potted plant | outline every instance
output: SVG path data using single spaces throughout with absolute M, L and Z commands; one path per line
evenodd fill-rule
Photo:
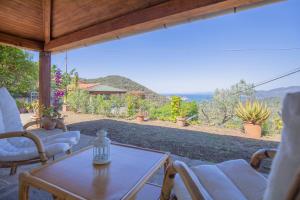
M 146 103 L 144 99 L 138 99 L 138 103 L 137 101 L 138 106 L 137 106 L 138 108 L 138 112 L 136 118 L 137 121 L 139 122 L 143 122 L 145 119 L 145 113 L 147 109 L 147 107 Z
M 247 135 L 253 138 L 260 138 L 262 130 L 261 129 L 261 125 L 267 120 L 270 115 L 270 110 L 264 105 L 263 104 L 256 101 L 252 103 L 249 101 L 247 101 L 244 106 L 240 101 L 236 109 L 236 115 L 243 120 L 244 124 L 244 130 Z
M 57 124 L 57 121 L 60 120 L 61 116 L 61 115 L 54 107 L 50 106 L 50 107 L 42 109 L 42 115 L 41 124 L 42 128 L 46 129 L 47 130 L 51 130 L 55 128 Z

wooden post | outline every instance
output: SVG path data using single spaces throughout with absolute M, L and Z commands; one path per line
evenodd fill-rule
M 39 55 L 39 101 L 40 105 L 42 105 L 46 107 L 49 107 L 50 105 L 51 83 L 51 52 L 41 51 Z

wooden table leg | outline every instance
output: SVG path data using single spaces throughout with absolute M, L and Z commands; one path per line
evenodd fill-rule
M 30 176 L 28 172 L 23 172 L 25 173 L 21 173 L 19 177 L 19 200 L 28 200 L 29 198 L 29 185 L 26 181 L 26 177 Z

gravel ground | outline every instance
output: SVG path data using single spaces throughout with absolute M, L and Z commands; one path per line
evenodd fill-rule
M 210 130 L 206 127 L 194 127 L 178 128 L 175 124 L 166 122 L 152 122 L 137 123 L 133 121 L 103 118 L 96 115 L 80 114 L 70 113 L 66 113 L 66 122 L 70 130 L 80 130 L 82 134 L 93 136 L 95 136 L 98 129 L 107 129 L 111 139 L 118 142 L 170 152 L 173 154 L 190 158 L 214 163 L 232 159 L 241 159 L 249 160 L 252 154 L 260 148 L 276 148 L 279 143 L 278 137 L 270 138 L 265 138 L 257 140 L 248 138 L 240 132 L 236 130 L 232 130 L 232 134 L 228 129 Z M 266 161 L 263 166 L 265 172 L 269 171 L 270 161 Z

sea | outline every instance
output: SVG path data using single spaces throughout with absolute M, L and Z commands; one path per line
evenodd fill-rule
M 185 101 L 191 102 L 192 101 L 200 102 L 202 101 L 211 100 L 213 96 L 213 93 L 203 93 L 187 94 L 177 94 L 174 93 L 170 94 L 161 94 L 169 98 L 171 98 L 173 96 L 179 96 Z

